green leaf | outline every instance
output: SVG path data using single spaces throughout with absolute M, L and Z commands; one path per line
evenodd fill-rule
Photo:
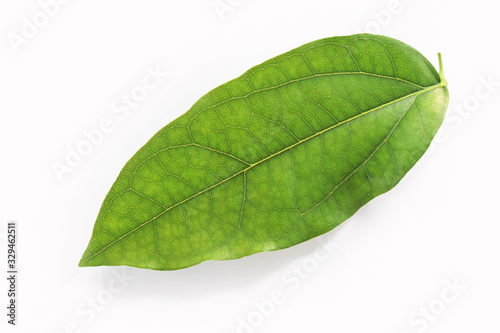
M 96 221 L 91 240 L 80 262 L 80 266 L 124 265 L 161 270 L 181 269 L 208 260 L 234 259 L 260 252 L 287 248 L 329 231 L 351 216 L 370 200 L 394 187 L 424 153 L 442 123 L 449 98 L 445 80 L 419 52 L 402 42 L 383 36 L 361 34 L 351 36 L 327 38 L 307 44 L 252 68 L 241 76 L 213 90 L 197 101 L 189 111 L 160 130 L 126 164 L 105 199 Z

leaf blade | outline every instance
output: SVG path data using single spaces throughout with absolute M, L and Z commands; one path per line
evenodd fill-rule
M 191 266 L 208 259 L 232 259 L 258 252 L 286 248 L 328 231 L 349 217 L 368 201 L 394 187 L 426 149 L 442 121 L 447 103 L 447 92 L 433 66 L 416 51 L 403 43 L 383 36 L 355 35 L 346 37 L 335 37 L 310 43 L 256 66 L 238 78 L 220 86 L 201 98 L 188 112 L 163 128 L 127 163 L 104 202 L 96 222 L 92 238 L 79 265 L 85 266 L 122 264 L 153 269 L 176 269 Z M 402 141 L 406 146 L 396 153 L 390 151 L 389 141 L 396 146 Z M 379 167 L 391 168 L 391 162 L 395 165 L 392 174 Z M 366 53 L 376 60 L 367 61 Z

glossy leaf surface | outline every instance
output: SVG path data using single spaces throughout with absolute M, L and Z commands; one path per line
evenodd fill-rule
M 420 53 L 406 44 L 387 37 L 364 34 L 318 40 L 281 55 L 251 69 L 241 76 L 213 90 L 197 101 L 189 111 L 163 128 L 127 162 L 105 199 L 96 221 L 91 240 L 79 266 L 123 265 L 162 270 L 180 269 L 208 260 L 233 259 L 259 252 L 286 248 L 327 232 L 344 221 L 370 200 L 394 187 L 423 154 L 442 123 L 448 102 L 447 82 Z

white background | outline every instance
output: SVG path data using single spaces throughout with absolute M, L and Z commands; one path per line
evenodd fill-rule
M 248 332 L 339 332 L 343 333 L 500 332 L 500 292 L 500 237 L 498 157 L 500 110 L 499 22 L 496 1 L 409 1 L 367 0 L 363 1 L 221 0 L 233 10 L 218 14 L 213 0 L 179 1 L 151 0 L 67 1 L 48 22 L 16 48 L 11 41 L 41 10 L 38 0 L 1 1 L 0 8 L 0 141 L 2 158 L 0 168 L 1 261 L 5 261 L 5 236 L 7 220 L 19 221 L 19 270 L 18 327 L 6 325 L 7 284 L 3 277 L 1 285 L 1 331 L 13 332 L 135 332 L 146 329 L 152 332 L 239 332 Z M 77 268 L 78 262 L 87 244 L 101 203 L 124 163 L 160 128 L 185 112 L 203 94 L 263 61 L 308 42 L 325 37 L 351 34 L 362 31 L 375 32 L 397 38 L 417 48 L 437 67 L 437 51 L 442 53 L 451 99 L 445 123 L 429 152 L 396 188 L 366 205 L 352 219 L 328 234 L 289 249 L 225 262 L 206 262 L 192 268 L 170 272 L 105 267 Z M 113 130 L 59 182 L 52 166 L 54 162 L 64 163 L 68 149 L 73 149 L 86 138 L 82 132 L 96 128 L 105 117 L 113 121 Z M 140 85 L 149 67 L 168 72 L 161 84 L 125 118 L 112 111 L 114 103 Z M 319 241 L 335 243 L 335 251 L 319 262 L 316 253 L 326 254 Z M 282 292 L 281 303 L 269 307 L 270 294 Z M 126 285 L 114 281 L 113 271 L 126 275 Z M 460 284 L 459 290 L 450 290 L 449 284 Z M 297 275 L 296 268 L 304 266 L 305 273 Z

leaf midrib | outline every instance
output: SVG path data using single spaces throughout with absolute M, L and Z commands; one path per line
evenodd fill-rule
M 95 253 L 90 256 L 80 263 L 81 265 L 101 253 L 109 247 L 153 221 L 172 209 L 228 181 L 240 175 L 245 173 L 252 168 L 264 162 L 307 141 L 325 133 L 349 122 L 368 114 L 370 114 L 378 110 L 404 100 L 411 97 L 420 95 L 426 92 L 445 86 L 446 85 L 442 81 L 436 84 L 422 89 L 371 109 L 338 123 L 331 126 L 308 137 L 298 141 L 292 145 L 266 157 L 259 161 L 249 165 L 248 167 L 221 181 L 187 198 L 167 208 L 162 212 L 153 217 L 147 221 L 136 227 L 108 244 Z M 387 77 L 393 79 L 398 79 L 393 77 Z M 367 74 L 365 73 L 356 73 L 359 74 Z

